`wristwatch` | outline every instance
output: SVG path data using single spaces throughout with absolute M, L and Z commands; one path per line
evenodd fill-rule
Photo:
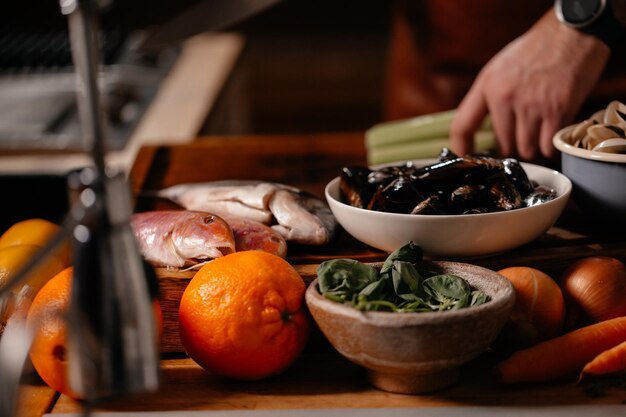
M 626 38 L 626 26 L 616 18 L 614 11 L 614 0 L 555 0 L 555 10 L 557 18 L 560 22 L 570 27 L 595 36 L 610 46 Z

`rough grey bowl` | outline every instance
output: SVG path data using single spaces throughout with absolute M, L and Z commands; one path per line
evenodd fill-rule
M 309 310 L 322 332 L 338 352 L 353 362 L 366 368 L 369 380 L 374 386 L 386 391 L 409 394 L 415 394 L 431 392 L 450 386 L 458 380 L 460 366 L 474 358 L 489 347 L 509 317 L 515 298 L 514 288 L 507 279 L 495 272 L 475 265 L 451 262 L 432 262 L 443 272 L 455 274 L 467 280 L 471 287 L 484 291 L 492 298 L 483 305 L 452 311 L 415 313 L 361 312 L 351 307 L 327 299 L 320 294 L 316 279 L 308 287 L 305 297 Z

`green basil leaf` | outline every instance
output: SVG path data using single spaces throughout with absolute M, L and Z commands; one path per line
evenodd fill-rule
M 382 278 L 377 281 L 374 281 L 369 284 L 358 293 L 359 296 L 364 296 L 371 300 L 374 299 L 380 299 L 384 298 L 385 288 L 385 282 Z
M 397 297 L 407 301 L 415 301 L 420 300 L 419 293 L 422 291 L 421 286 L 422 277 L 418 273 L 413 264 L 409 262 L 397 260 L 393 262 L 393 266 L 391 270 L 391 275 L 394 289 Z
M 380 273 L 384 274 L 393 267 L 394 261 L 402 261 L 409 262 L 415 264 L 420 263 L 423 258 L 423 252 L 421 248 L 417 245 L 412 242 L 410 242 L 405 245 L 399 248 L 390 254 L 386 259 L 381 269 Z
M 429 312 L 434 310 L 429 306 L 422 300 L 418 298 L 418 300 L 411 302 L 405 302 L 398 305 L 399 311 L 406 312 Z
M 423 283 L 424 291 L 434 299 L 438 301 L 443 301 L 447 298 L 451 298 L 457 300 L 462 298 L 471 292 L 469 285 L 463 278 L 450 274 L 441 274 L 443 275 L 438 275 L 427 278 Z
M 489 301 L 490 297 L 486 294 L 483 292 L 479 290 L 473 290 L 471 294 L 470 304 L 468 305 L 473 306 L 480 305 L 485 303 Z
M 322 262 L 317 269 L 317 273 L 320 293 L 345 291 L 351 293 L 357 293 L 371 283 L 379 280 L 379 275 L 375 268 L 355 260 L 349 259 L 336 259 Z
M 373 301 L 368 301 L 364 303 L 364 308 L 361 310 L 370 311 L 390 311 L 394 312 L 399 311 L 398 307 L 393 303 L 389 301 L 385 300 L 371 300 Z
M 464 296 L 454 302 L 450 309 L 452 310 L 456 310 L 467 307 L 470 305 L 470 300 L 471 296 L 469 292 L 467 292 Z
M 488 302 L 490 297 L 480 291 L 472 290 L 467 282 L 460 277 L 450 274 L 442 274 L 428 269 L 430 265 L 422 263 L 422 250 L 411 241 L 388 256 L 380 272 L 371 266 L 352 259 L 336 259 L 323 262 L 318 266 L 319 290 L 327 298 L 337 302 L 350 304 L 356 309 L 364 311 L 416 312 L 454 310 Z

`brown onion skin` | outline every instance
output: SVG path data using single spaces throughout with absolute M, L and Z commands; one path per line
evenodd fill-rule
M 626 316 L 626 266 L 620 261 L 614 258 L 602 256 L 595 256 L 582 259 L 571 265 L 564 273 L 559 282 L 565 299 L 567 312 L 566 317 L 566 327 L 572 329 L 617 317 Z

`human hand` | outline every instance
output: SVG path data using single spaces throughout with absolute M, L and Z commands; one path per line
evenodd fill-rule
M 490 114 L 494 131 L 502 156 L 517 156 L 523 159 L 532 160 L 541 154 L 548 159 L 556 154 L 551 139 L 558 129 L 572 122 L 583 102 L 597 82 L 608 60 L 610 48 L 597 38 L 567 27 L 557 21 L 551 9 L 527 32 L 509 44 L 489 61 L 479 74 L 471 88 L 459 106 L 451 127 L 451 146 L 457 154 L 463 155 L 473 151 L 474 133 L 480 126 L 486 115 Z

